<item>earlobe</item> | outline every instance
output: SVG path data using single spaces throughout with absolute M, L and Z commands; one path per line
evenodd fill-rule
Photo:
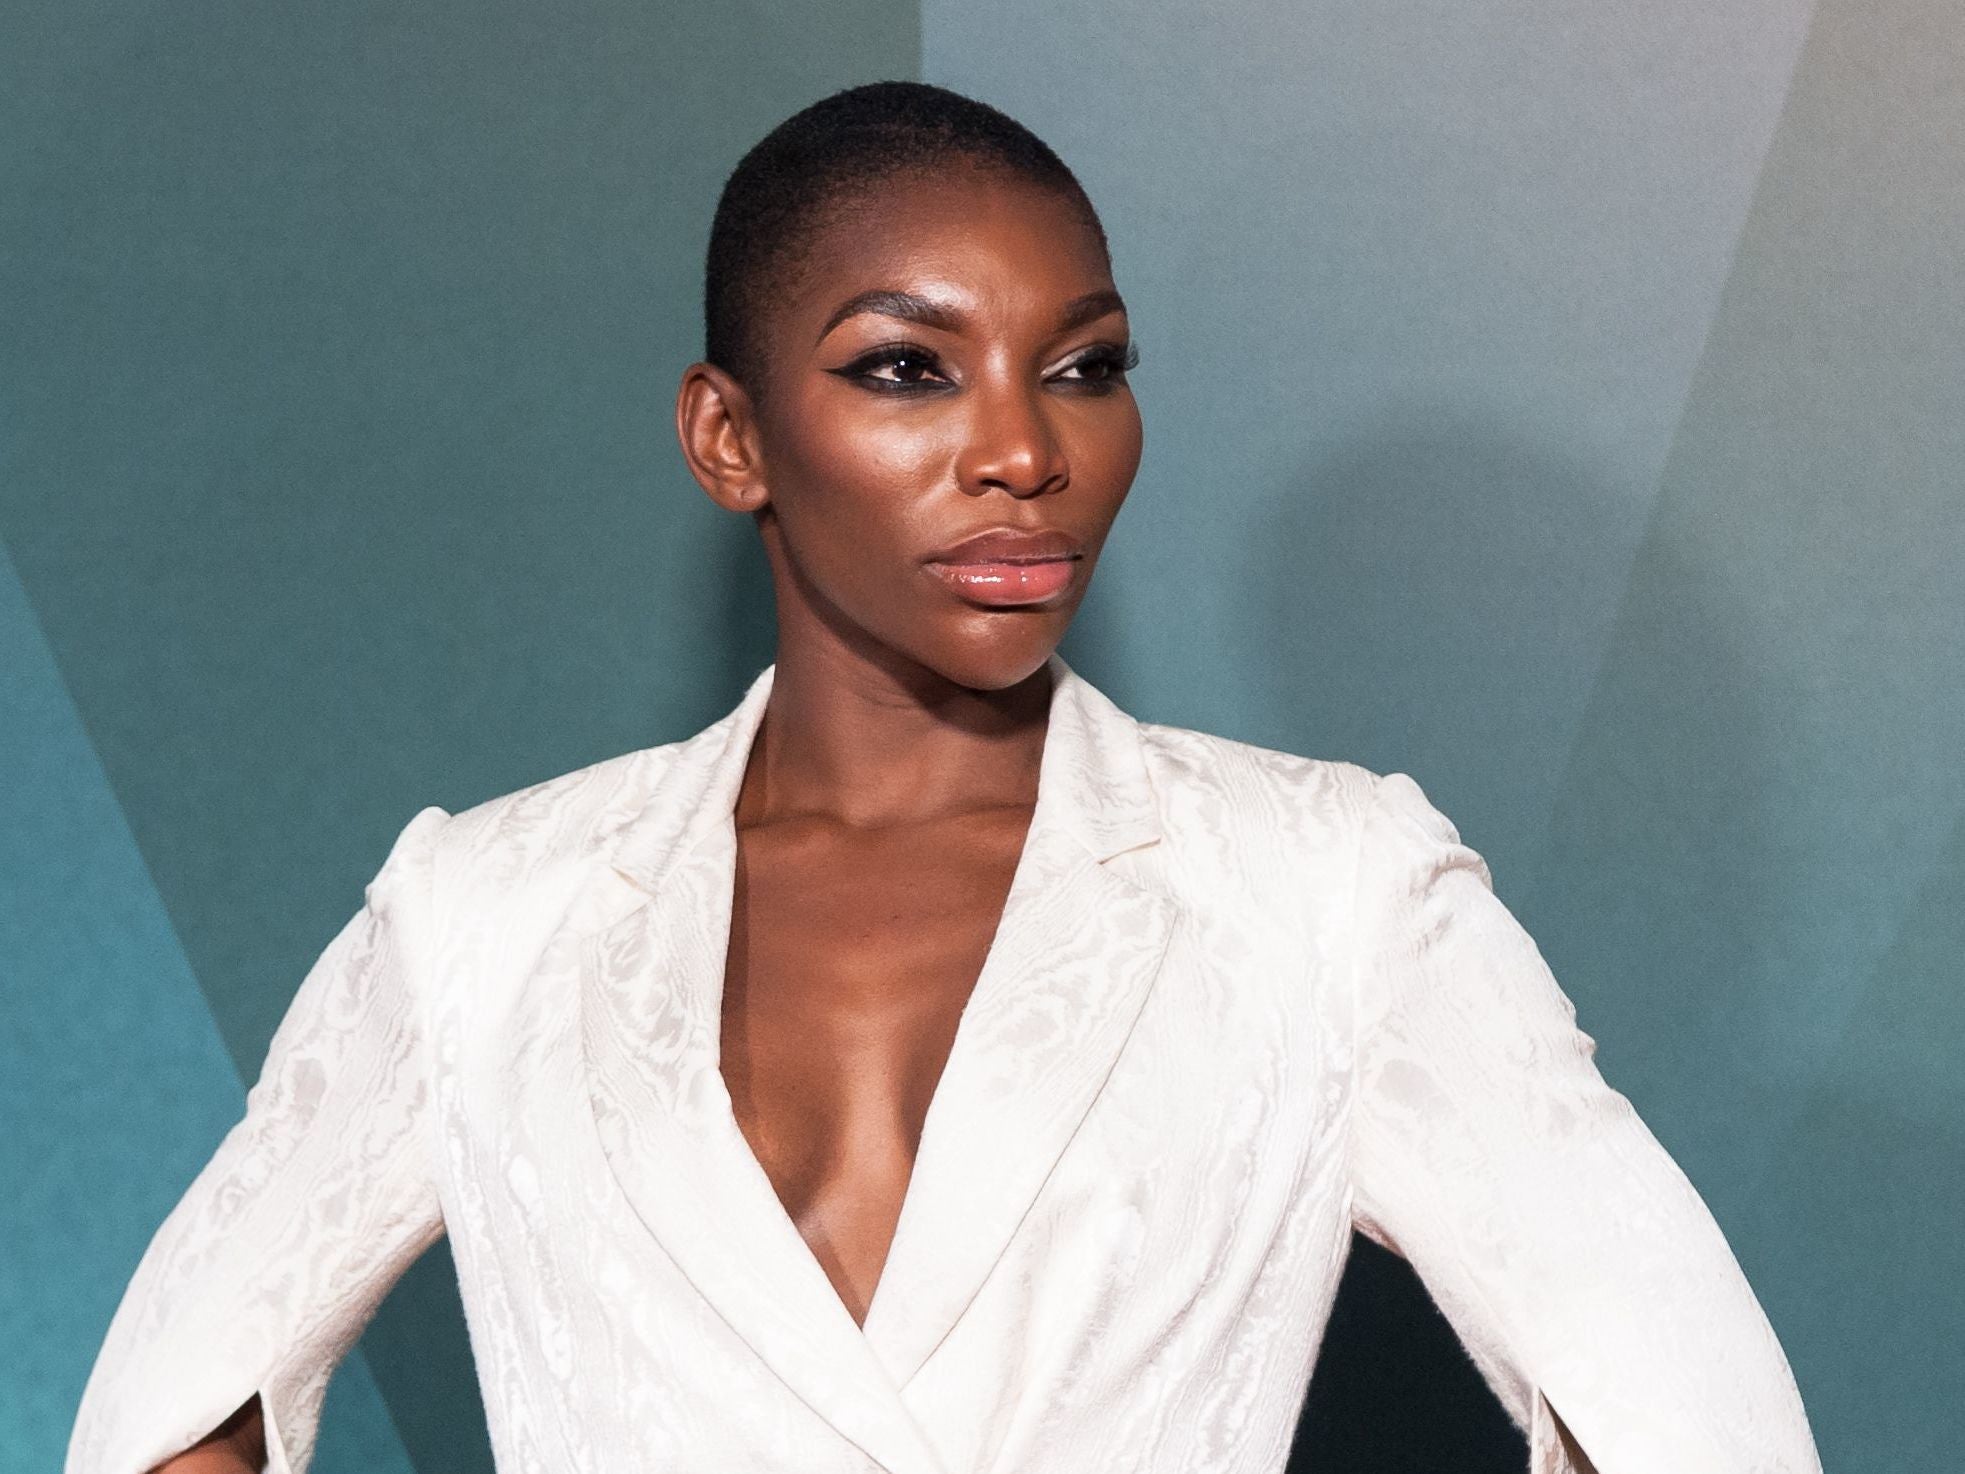
M 697 362 L 685 371 L 676 396 L 676 429 L 686 464 L 707 495 L 726 510 L 756 514 L 770 503 L 755 431 L 755 417 L 748 393 L 736 379 L 711 363 Z

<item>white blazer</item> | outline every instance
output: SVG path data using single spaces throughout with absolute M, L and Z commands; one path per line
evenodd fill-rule
M 277 1472 L 307 1467 L 325 1384 L 394 1279 L 442 1233 L 450 1235 L 498 1467 L 503 1473 L 1274 1474 L 1283 1467 L 1354 1225 L 1411 1261 L 1531 1445 L 1536 1474 L 1565 1470 L 1552 1405 L 1603 1474 L 1800 1474 L 1820 1468 L 1787 1360 L 1720 1231 L 1693 1187 L 1592 1060 L 1594 1047 L 1530 938 L 1492 893 L 1487 868 L 1411 780 L 1132 719 L 1058 659 L 1034 817 L 1001 921 L 936 1091 L 888 1261 L 862 1330 L 840 1303 L 740 1134 L 718 1068 L 719 1002 L 734 878 L 733 804 L 776 668 L 763 670 L 734 711 L 688 740 L 630 753 L 452 815 L 428 807 L 405 827 L 357 913 L 305 977 L 238 1124 L 151 1242 L 109 1330 L 73 1430 L 67 1474 L 138 1474 L 205 1434 L 257 1390 Z

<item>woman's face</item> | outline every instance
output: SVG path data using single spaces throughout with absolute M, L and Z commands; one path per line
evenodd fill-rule
M 780 642 L 838 638 L 884 662 L 894 653 L 970 689 L 1000 690 L 1027 678 L 1049 658 L 1082 600 L 1101 548 L 1131 484 L 1142 452 L 1142 421 L 1125 375 L 1129 327 L 1097 238 L 1068 198 L 1000 171 L 961 166 L 930 177 L 906 175 L 885 184 L 819 231 L 785 298 L 764 326 L 765 383 L 749 434 L 755 480 L 741 506 L 758 512 L 780 606 Z

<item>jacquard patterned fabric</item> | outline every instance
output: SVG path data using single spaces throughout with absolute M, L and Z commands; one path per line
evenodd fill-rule
M 1603 1474 L 1807 1474 L 1820 1468 L 1786 1358 L 1718 1228 L 1691 1184 L 1593 1062 L 1594 1045 L 1531 940 L 1493 893 L 1486 867 L 1412 780 L 1133 720 L 1058 659 L 1036 809 L 1004 913 L 931 1105 L 890 1255 L 862 1329 L 840 1303 L 738 1130 L 716 1060 L 736 847 L 731 813 L 775 669 L 762 671 L 733 712 L 688 740 L 624 755 L 453 815 L 427 808 L 406 825 L 357 913 L 304 979 L 238 1124 L 156 1235 L 113 1321 L 76 1420 L 67 1474 L 140 1474 L 202 1437 L 257 1391 L 279 1474 L 307 1469 L 327 1379 L 393 1281 L 439 1234 L 449 1234 L 501 1474 L 739 1470 L 815 1474 L 1274 1474 L 1283 1467 L 1354 1225 L 1410 1259 L 1530 1443 L 1532 1474 L 1567 1471 L 1554 1413 Z

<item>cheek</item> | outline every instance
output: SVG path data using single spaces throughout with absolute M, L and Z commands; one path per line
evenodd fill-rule
M 899 412 L 888 406 L 866 407 L 829 395 L 829 401 L 801 418 L 801 431 L 784 436 L 771 452 L 770 490 L 789 550 L 804 568 L 832 583 L 868 570 L 868 553 L 916 557 L 937 544 L 936 508 L 953 480 L 953 464 L 960 441 L 959 425 L 946 416 Z
M 1143 424 L 1135 402 L 1129 396 L 1088 404 L 1061 422 L 1074 485 L 1115 515 L 1140 467 L 1143 449 Z
M 1120 428 L 1115 436 L 1112 453 L 1114 474 L 1126 487 L 1130 485 L 1141 463 L 1143 448 L 1143 423 L 1136 405 L 1129 398 L 1127 411 L 1120 419 Z
M 948 418 L 918 413 L 855 414 L 849 409 L 833 416 L 825 434 L 811 443 L 801 460 L 804 481 L 815 491 L 826 496 L 865 503 L 868 511 L 891 513 L 948 482 L 956 436 Z

